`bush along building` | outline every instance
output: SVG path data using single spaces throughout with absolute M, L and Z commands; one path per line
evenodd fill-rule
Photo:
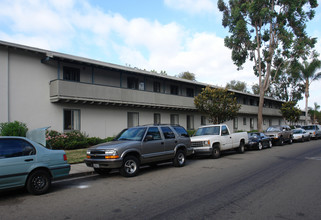
M 30 129 L 48 126 L 60 132 L 78 130 L 89 135 L 103 138 L 115 135 L 124 128 L 144 124 L 158 123 L 180 124 L 190 131 L 208 123 L 207 116 L 197 111 L 194 105 L 194 96 L 200 93 L 207 84 L 159 74 L 137 69 L 51 51 L 0 41 L 0 122 L 20 121 L 26 123 Z M 238 101 L 243 106 L 234 120 L 226 122 L 233 130 L 253 130 L 257 129 L 258 96 L 233 90 Z M 282 102 L 271 98 L 266 98 L 263 112 L 264 128 L 272 125 L 284 123 L 280 111 Z

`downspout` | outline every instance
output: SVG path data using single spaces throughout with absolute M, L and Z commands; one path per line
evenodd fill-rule
M 94 67 L 92 65 L 92 84 L 94 84 Z
M 60 62 L 58 59 L 58 63 L 57 74 L 57 79 L 60 80 Z
M 9 62 L 10 64 L 9 60 L 10 62 L 10 55 L 9 51 L 10 49 L 8 46 L 7 55 L 7 81 L 8 85 L 7 83 L 7 96 L 8 94 L 7 101 L 7 113 L 8 111 L 7 116 L 7 118 L 8 116 L 7 121 L 10 122 L 10 88 L 9 90 L 10 82 L 9 84 L 10 80 L 9 78 L 10 74 L 9 75 L 10 71 L 10 67 Z

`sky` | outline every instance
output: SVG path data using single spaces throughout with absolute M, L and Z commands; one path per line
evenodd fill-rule
M 232 80 L 242 81 L 246 83 L 251 92 L 251 86 L 258 83 L 258 79 L 253 72 L 253 63 L 247 62 L 242 70 L 237 70 L 231 59 L 231 50 L 224 46 L 224 39 L 229 33 L 222 25 L 222 15 L 217 8 L 217 0 L 0 0 L 0 40 L 83 57 L 120 65 L 134 67 L 147 70 L 165 71 L 169 75 L 174 76 L 186 71 L 194 73 L 197 81 L 223 87 Z M 321 5 L 316 10 L 316 17 L 307 24 L 307 31 L 309 35 L 319 39 L 316 49 L 321 55 L 321 32 L 320 28 L 321 16 Z M 313 107 L 315 101 L 321 106 L 321 80 L 313 82 L 310 88 L 309 107 Z M 305 106 L 304 99 L 297 104 L 302 110 Z

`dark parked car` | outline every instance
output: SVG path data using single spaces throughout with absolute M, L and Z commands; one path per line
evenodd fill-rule
M 191 142 L 187 132 L 182 126 L 166 125 L 145 125 L 126 129 L 121 132 L 114 141 L 94 146 L 88 149 L 85 161 L 86 165 L 94 168 L 95 171 L 100 174 L 108 174 L 112 168 L 119 168 L 121 175 L 128 177 L 136 176 L 138 174 L 140 165 L 145 164 L 155 165 L 155 164 L 163 161 L 172 160 L 174 165 L 178 167 L 184 166 L 185 164 L 186 157 L 192 154 Z
M 257 132 L 251 132 L 253 133 L 248 133 L 249 141 L 247 145 L 245 146 L 249 149 L 254 149 L 261 150 L 263 148 L 267 148 L 267 147 L 271 148 L 272 146 L 272 142 L 271 138 L 267 136 L 263 133 Z
M 284 145 L 285 142 L 292 144 L 293 140 L 293 133 L 290 127 L 286 125 L 278 125 L 274 126 L 271 126 L 263 133 L 267 136 L 271 138 L 273 144 L 282 145 Z

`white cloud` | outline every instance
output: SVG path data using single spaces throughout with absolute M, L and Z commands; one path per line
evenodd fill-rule
M 8 41 L 71 54 L 115 63 L 123 65 L 128 64 L 132 66 L 148 70 L 166 71 L 171 75 L 176 75 L 185 71 L 189 71 L 195 74 L 198 81 L 224 87 L 228 81 L 235 80 L 245 81 L 249 88 L 258 81 L 252 70 L 253 63 L 246 63 L 243 70 L 237 71 L 231 59 L 231 50 L 225 47 L 223 38 L 219 37 L 213 32 L 191 33 L 188 27 L 183 27 L 175 22 L 163 24 L 156 20 L 152 21 L 138 17 L 130 20 L 119 14 L 105 11 L 89 4 L 86 0 L 80 1 L 52 1 L 29 0 L 25 1 L 17 0 L 3 0 L 0 10 L 0 39 Z M 216 1 L 204 0 L 195 1 L 189 0 L 163 0 L 168 7 L 187 11 L 191 13 L 208 12 L 215 9 Z M 310 105 L 317 101 L 320 105 L 320 80 L 312 83 L 311 90 Z M 321 44 L 318 42 L 317 49 L 321 52 Z M 320 35 L 320 31 L 314 34 Z
M 215 11 L 216 7 L 214 1 L 208 0 L 164 0 L 165 5 L 170 8 L 174 8 L 173 9 L 185 11 L 192 14 L 196 14 L 206 12 L 211 12 Z

